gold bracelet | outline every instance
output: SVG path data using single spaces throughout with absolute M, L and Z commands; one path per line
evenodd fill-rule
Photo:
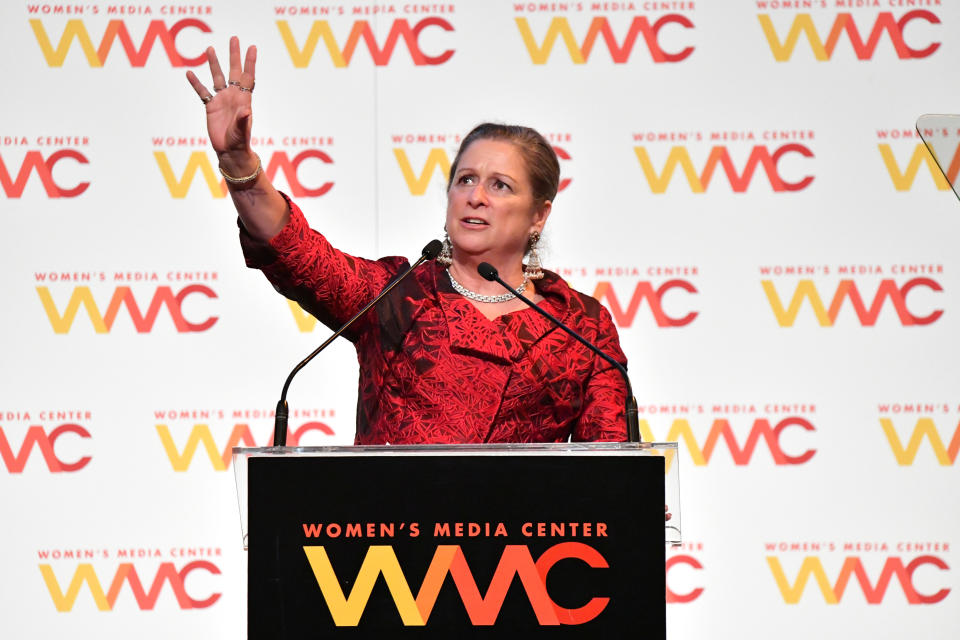
M 231 176 L 224 171 L 221 166 L 218 166 L 220 173 L 227 182 L 234 185 L 244 184 L 255 180 L 261 172 L 262 166 L 260 158 L 258 154 L 255 154 L 258 160 L 258 165 L 255 171 L 251 175 L 239 178 Z

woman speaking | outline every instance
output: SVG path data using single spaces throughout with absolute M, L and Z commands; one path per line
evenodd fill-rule
M 551 146 L 538 132 L 525 127 L 482 123 L 465 137 L 452 164 L 448 182 L 444 248 L 437 260 L 423 264 L 344 334 L 355 344 L 360 365 L 356 444 L 600 441 L 625 441 L 624 411 L 625 383 L 617 371 L 497 284 L 481 277 L 476 269 L 483 261 L 495 266 L 502 278 L 623 364 L 627 363 L 609 313 L 597 300 L 569 288 L 556 274 L 541 269 L 536 249 L 558 188 L 559 164 Z M 405 258 L 389 257 L 374 261 L 350 256 L 332 247 L 321 234 L 309 228 L 298 206 L 272 186 L 250 145 L 256 49 L 248 48 L 242 67 L 239 40 L 230 40 L 230 67 L 226 79 L 212 47 L 207 50 L 213 91 L 208 90 L 191 71 L 186 76 L 205 105 L 209 137 L 239 216 L 241 244 L 248 266 L 261 269 L 273 286 L 333 329 L 338 327 L 380 292 L 408 264 Z

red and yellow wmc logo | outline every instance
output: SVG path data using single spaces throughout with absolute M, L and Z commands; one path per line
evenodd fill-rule
M 870 27 L 865 42 L 861 34 L 867 32 L 862 22 L 860 28 L 851 13 L 845 12 L 837 13 L 826 39 L 822 38 L 809 13 L 796 13 L 784 39 L 779 36 L 771 18 L 768 14 L 758 14 L 758 19 L 775 60 L 779 62 L 790 61 L 801 35 L 805 36 L 815 59 L 820 62 L 832 60 L 843 33 L 858 60 L 871 60 L 885 32 L 898 59 L 916 59 L 929 57 L 939 49 L 941 43 L 933 42 L 922 48 L 915 48 L 907 45 L 904 38 L 904 30 L 909 23 L 915 20 L 922 20 L 931 24 L 940 24 L 940 19 L 928 10 L 912 10 L 895 19 L 891 12 L 879 12 Z
M 640 35 L 654 63 L 679 62 L 689 57 L 694 51 L 694 46 L 687 46 L 676 52 L 666 52 L 660 44 L 660 30 L 667 25 L 677 25 L 686 29 L 693 29 L 694 25 L 690 19 L 680 14 L 665 14 L 651 24 L 645 16 L 633 16 L 622 41 L 618 42 L 610 19 L 604 16 L 593 16 L 582 42 L 578 42 L 566 16 L 553 16 L 539 45 L 526 17 L 516 17 L 515 22 L 533 64 L 546 65 L 558 38 L 562 40 L 573 64 L 585 64 L 589 61 L 599 36 L 603 42 L 612 61 L 618 65 L 628 62 Z M 614 17 L 611 21 L 619 28 L 622 21 Z
M 120 44 L 131 67 L 144 67 L 157 41 L 161 44 L 172 67 L 190 67 L 206 63 L 205 52 L 189 57 L 178 51 L 176 43 L 177 36 L 185 29 L 196 29 L 203 33 L 211 33 L 211 28 L 203 21 L 193 18 L 178 20 L 168 27 L 163 20 L 151 20 L 138 46 L 131 35 L 124 20 L 114 19 L 108 22 L 99 45 L 95 47 L 83 19 L 68 19 L 55 49 L 46 28 L 40 19 L 30 19 L 29 22 L 48 67 L 62 67 L 75 39 L 90 67 L 95 68 L 103 67 L 116 41 Z
M 185 587 L 188 576 L 195 571 L 202 571 L 218 576 L 222 571 L 213 563 L 204 559 L 188 562 L 178 570 L 173 562 L 163 562 L 155 569 L 149 589 L 145 590 L 141 576 L 150 575 L 142 567 L 139 573 L 133 563 L 120 563 L 112 576 L 108 589 L 104 592 L 102 581 L 91 563 L 78 563 L 67 588 L 63 589 L 55 574 L 51 564 L 42 563 L 38 566 L 57 612 L 68 612 L 72 610 L 85 582 L 98 611 L 112 611 L 126 583 L 140 610 L 153 610 L 167 584 L 172 592 L 180 609 L 197 609 L 208 608 L 218 601 L 222 594 L 214 593 L 202 599 L 190 596 Z
M 411 195 L 420 196 L 425 194 L 432 180 L 437 176 L 445 185 L 449 175 L 451 163 L 450 157 L 445 149 L 441 147 L 433 147 L 429 149 L 419 171 L 415 168 L 406 148 L 400 147 L 394 147 L 392 151 L 405 182 Z M 560 161 L 571 160 L 571 156 L 564 148 L 554 145 L 553 148 Z M 572 178 L 565 176 L 558 185 L 558 192 L 562 191 L 570 185 Z
M 57 164 L 66 158 L 82 165 L 90 164 L 87 157 L 75 149 L 62 148 L 51 152 L 44 156 L 44 152 L 37 150 L 27 151 L 18 168 L 5 162 L 0 155 L 0 184 L 7 198 L 20 198 L 31 175 L 35 173 L 49 198 L 70 198 L 79 196 L 89 188 L 90 182 L 84 181 L 72 186 L 58 184 L 52 176 Z
M 806 299 L 820 327 L 833 327 L 844 304 L 848 300 L 860 325 L 864 327 L 874 326 L 888 298 L 902 326 L 915 326 L 928 325 L 937 321 L 945 313 L 941 308 L 923 316 L 912 313 L 907 306 L 907 296 L 914 288 L 922 287 L 934 292 L 944 291 L 941 285 L 932 278 L 911 278 L 899 286 L 894 279 L 884 279 L 880 281 L 869 307 L 865 303 L 856 282 L 851 279 L 840 280 L 834 293 L 829 308 L 825 307 L 817 287 L 811 279 L 802 279 L 797 283 L 788 306 L 784 307 L 782 300 L 772 280 L 762 280 L 762 287 L 779 326 L 792 328 Z
M 878 143 L 878 148 L 885 167 L 896 190 L 901 191 L 908 191 L 912 189 L 921 167 L 925 166 L 937 190 L 950 190 L 950 182 L 955 182 L 960 172 L 960 145 L 958 145 L 948 164 L 947 175 L 949 182 L 937 165 L 936 160 L 924 143 L 920 142 L 913 145 L 910 157 L 904 164 L 898 161 L 892 145 L 888 143 Z
M 792 456 L 783 450 L 780 439 L 787 428 L 794 427 L 809 432 L 817 431 L 808 419 L 798 416 L 788 416 L 773 422 L 764 416 L 755 418 L 741 445 L 728 418 L 718 417 L 713 419 L 705 437 L 699 429 L 703 444 L 699 443 L 697 434 L 687 418 L 674 418 L 665 434 L 661 432 L 657 438 L 647 418 L 639 419 L 640 432 L 644 441 L 653 442 L 682 440 L 695 466 L 707 466 L 711 461 L 721 438 L 735 465 L 745 466 L 750 464 L 758 444 L 763 440 L 776 466 L 806 464 L 816 453 L 816 449 L 808 449 Z M 665 455 L 665 470 L 669 471 L 673 458 L 673 451 Z
M 785 604 L 798 604 L 803 596 L 810 578 L 814 579 L 826 604 L 840 604 L 853 577 L 868 604 L 882 604 L 892 579 L 896 578 L 908 604 L 933 604 L 944 600 L 950 592 L 951 588 L 943 588 L 931 594 L 920 593 L 913 582 L 915 570 L 925 565 L 931 565 L 942 571 L 950 570 L 948 564 L 939 557 L 931 555 L 918 556 L 906 563 L 898 556 L 886 557 L 876 581 L 872 584 L 863 562 L 859 556 L 846 556 L 832 585 L 820 556 L 804 556 L 792 585 L 778 556 L 767 556 L 766 560 Z
M 880 421 L 881 426 L 893 453 L 898 465 L 905 466 L 913 465 L 920 450 L 922 442 L 926 438 L 938 463 L 944 466 L 954 465 L 960 451 L 960 422 L 956 427 L 951 437 L 948 429 L 943 436 L 933 418 L 927 417 L 918 418 L 905 446 L 899 435 L 892 419 L 884 416 Z M 944 442 L 945 437 L 949 437 L 949 444 L 945 447 Z
M 733 193 L 744 193 L 750 187 L 757 168 L 762 167 L 770 186 L 774 192 L 790 192 L 803 190 L 813 182 L 815 176 L 809 175 L 790 183 L 779 173 L 778 166 L 780 160 L 787 154 L 794 153 L 806 158 L 813 158 L 814 154 L 805 144 L 789 143 L 772 149 L 766 145 L 753 146 L 742 170 L 738 171 L 726 145 L 716 145 L 712 147 L 702 168 L 699 172 L 694 165 L 687 147 L 682 145 L 672 146 L 660 171 L 655 167 L 646 146 L 635 146 L 634 151 L 652 193 L 665 193 L 673 178 L 675 171 L 679 167 L 693 193 L 705 193 L 709 186 L 719 164 L 721 168 Z
M 690 311 L 681 316 L 669 316 L 663 308 L 663 299 L 669 292 L 678 289 L 694 295 L 699 292 L 689 280 L 679 279 L 664 280 L 656 289 L 650 281 L 638 281 L 633 290 L 625 307 L 617 293 L 613 283 L 609 281 L 599 281 L 591 295 L 604 304 L 610 311 L 616 325 L 621 328 L 628 328 L 632 326 L 643 301 L 645 300 L 658 328 L 688 326 L 698 315 L 699 311 Z
M 240 423 L 234 425 L 223 447 L 220 450 L 208 424 L 193 424 L 182 450 L 178 450 L 168 424 L 156 424 L 155 426 L 166 455 L 174 471 L 184 472 L 190 469 L 198 447 L 202 445 L 214 471 L 227 471 L 232 460 L 232 448 L 239 446 L 250 447 L 267 446 L 273 439 L 272 429 L 267 438 L 259 445 L 255 440 L 248 424 Z M 327 424 L 317 421 L 309 421 L 296 428 L 290 428 L 288 435 L 288 446 L 298 446 L 302 435 L 311 432 L 318 432 L 328 436 L 335 435 L 334 430 Z
M 298 44 L 288 20 L 277 20 L 276 24 L 288 53 L 295 68 L 307 68 L 321 39 L 335 68 L 344 68 L 350 65 L 361 38 L 375 66 L 387 66 L 390 62 L 397 44 L 402 39 L 415 66 L 444 64 L 456 53 L 453 49 L 447 49 L 435 55 L 429 55 L 422 50 L 419 39 L 425 28 L 434 27 L 446 32 L 453 32 L 454 28 L 447 20 L 434 16 L 421 19 L 412 26 L 403 17 L 392 22 L 382 47 L 377 41 L 370 23 L 366 20 L 354 20 L 342 48 L 338 43 L 328 20 L 314 20 L 302 46 Z
M 198 284 L 190 284 L 175 292 L 170 285 L 156 286 L 143 312 L 143 295 L 139 304 L 130 286 L 116 286 L 103 313 L 99 307 L 89 286 L 75 286 L 62 312 L 58 309 L 48 286 L 37 286 L 36 290 L 51 326 L 56 334 L 66 334 L 70 332 L 81 306 L 83 306 L 96 333 L 110 333 L 122 309 L 126 309 L 127 315 L 138 333 L 151 333 L 162 308 L 165 307 L 177 333 L 201 332 L 209 329 L 219 320 L 216 315 L 193 323 L 185 318 L 182 307 L 189 296 L 200 295 L 210 299 L 217 299 L 217 295 L 209 286 Z
M 13 452 L 15 443 L 10 443 L 9 426 L 7 432 L 0 426 L 0 456 L 8 473 L 22 473 L 29 459 L 34 448 L 38 449 L 49 471 L 54 473 L 61 472 L 74 472 L 84 468 L 92 460 L 89 455 L 83 456 L 76 460 L 72 461 L 63 460 L 56 452 L 56 444 L 58 439 L 65 434 L 72 434 L 80 438 L 87 439 L 91 438 L 89 431 L 81 425 L 72 423 L 64 423 L 49 431 L 45 430 L 42 425 L 30 425 L 26 432 L 17 453 Z
M 558 605 L 547 592 L 547 577 L 552 567 L 562 560 L 579 560 L 594 568 L 608 568 L 608 562 L 594 548 L 580 542 L 564 542 L 549 547 L 535 562 L 527 545 L 506 545 L 485 595 L 481 595 L 473 574 L 459 545 L 438 545 L 416 597 L 414 597 L 392 546 L 386 545 L 371 545 L 368 550 L 348 596 L 344 594 L 325 548 L 321 546 L 304 546 L 304 551 L 336 626 L 357 626 L 380 575 L 389 589 L 404 626 L 426 626 L 448 573 L 456 587 L 473 626 L 494 626 L 514 577 L 518 576 L 538 622 L 541 626 L 578 625 L 591 621 L 603 612 L 609 602 L 608 597 L 595 597 L 579 608 L 566 608 Z
M 153 156 L 171 196 L 180 199 L 185 198 L 189 192 L 199 171 L 202 176 L 212 198 L 225 198 L 227 194 L 226 184 L 217 170 L 209 152 L 202 150 L 191 151 L 179 177 L 168 157 L 167 151 L 155 150 Z M 328 181 L 313 185 L 305 185 L 300 178 L 300 167 L 306 160 L 314 160 L 326 165 L 334 164 L 332 157 L 324 150 L 311 148 L 302 150 L 290 156 L 286 150 L 275 150 L 268 156 L 263 154 L 265 174 L 272 182 L 280 172 L 289 186 L 289 194 L 294 197 L 318 197 L 328 193 L 335 183 Z M 162 143 L 163 139 L 155 139 L 154 144 Z

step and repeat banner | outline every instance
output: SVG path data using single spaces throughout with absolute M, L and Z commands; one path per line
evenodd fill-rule
M 210 85 L 202 50 L 212 43 L 225 63 L 229 36 L 259 47 L 253 134 L 267 174 L 338 247 L 362 256 L 415 255 L 429 239 L 442 236 L 445 174 L 463 134 L 486 120 L 533 125 L 555 145 L 564 177 L 545 236 L 545 264 L 610 308 L 630 362 L 645 440 L 679 441 L 684 544 L 666 554 L 666 594 L 669 638 L 955 637 L 960 623 L 960 474 L 960 205 L 913 128 L 918 114 L 960 112 L 960 4 L 952 0 L 646 0 L 635 2 L 498 2 L 266 2 L 4 3 L 0 12 L 4 71 L 0 151 L 3 353 L 0 383 L 1 635 L 6 638 L 236 638 L 245 634 L 246 573 L 230 449 L 270 442 L 273 407 L 287 371 L 329 333 L 242 263 L 233 209 L 206 137 L 203 106 L 183 77 L 192 68 Z M 353 439 L 358 364 L 346 341 L 305 370 L 291 387 L 291 445 L 350 444 Z M 292 492 L 337 492 L 339 487 L 319 479 Z

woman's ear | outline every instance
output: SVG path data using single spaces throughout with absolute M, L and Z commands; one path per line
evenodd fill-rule
M 552 202 L 549 200 L 545 200 L 534 212 L 532 230 L 534 230 L 542 233 L 543 228 L 552 210 Z

